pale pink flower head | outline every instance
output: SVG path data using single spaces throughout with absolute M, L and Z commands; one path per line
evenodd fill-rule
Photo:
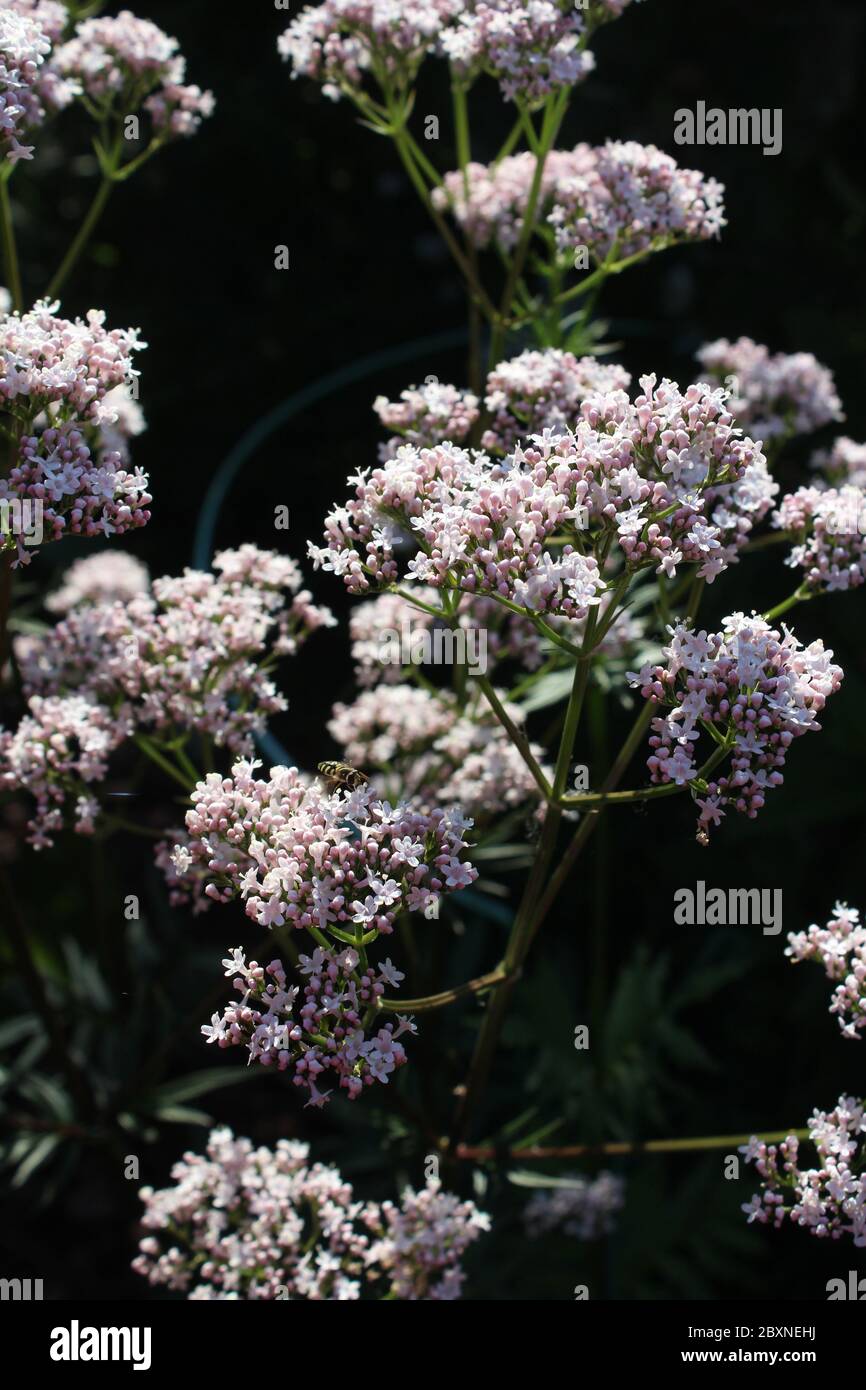
M 160 1190 L 142 1187 L 144 1237 L 131 1267 L 152 1284 L 185 1294 L 188 1300 L 263 1300 L 356 1301 L 364 1297 L 422 1299 L 459 1297 L 462 1253 L 490 1223 L 485 1213 L 434 1186 L 425 1193 L 406 1189 L 399 1206 L 360 1201 L 335 1167 L 312 1162 L 307 1144 L 282 1138 L 272 1148 L 258 1147 L 224 1127 L 211 1131 L 204 1156 L 187 1151 L 171 1170 L 172 1185 Z
M 411 1188 L 405 1189 L 399 1206 L 387 1201 L 379 1210 L 368 1208 L 364 1217 L 365 1224 L 376 1236 L 369 1255 L 371 1264 L 380 1264 L 390 1278 L 393 1297 L 403 1300 L 453 1300 L 461 1297 L 464 1277 L 460 1260 L 481 1233 L 490 1230 L 490 1218 L 471 1202 L 444 1191 L 438 1179 L 432 1179 L 417 1193 Z
M 22 138 L 44 119 L 45 111 L 39 95 L 39 86 L 46 58 L 51 50 L 51 42 L 34 10 L 21 6 L 6 5 L 0 11 L 0 154 L 13 164 L 33 157 L 33 146 L 22 143 Z
M 152 117 L 155 135 L 161 139 L 192 135 L 203 119 L 211 115 L 215 104 L 212 93 L 184 84 L 186 61 L 178 51 L 178 42 L 151 22 L 124 10 L 116 16 L 99 16 L 79 22 L 72 38 L 56 50 L 53 61 L 59 73 L 75 83 L 91 107 L 95 107 L 103 117 L 132 114 L 144 107 Z
M 238 896 L 245 902 L 247 915 L 264 926 L 281 919 L 295 927 L 356 934 L 390 935 L 399 912 L 424 910 L 450 891 L 449 880 L 466 876 L 459 872 L 467 823 L 456 811 L 434 808 L 421 811 L 404 802 L 395 807 L 379 799 L 368 786 L 349 793 L 324 791 L 318 782 L 309 786 L 295 769 L 273 768 L 267 781 L 254 777 L 255 764 L 242 760 L 235 764 L 230 779 L 212 773 L 195 788 L 186 821 L 192 863 L 208 865 L 215 875 L 208 894 L 216 900 Z M 407 862 L 403 853 L 406 839 L 423 845 L 424 852 L 416 865 Z M 469 868 L 470 881 L 478 875 Z
M 352 764 L 370 769 L 374 788 L 388 798 L 407 797 L 420 806 L 456 805 L 475 822 L 482 824 L 499 815 L 522 807 L 537 808 L 540 792 L 524 761 L 480 692 L 472 693 L 463 707 L 449 690 L 428 691 L 405 683 L 364 691 L 349 704 L 336 704 L 327 729 Z M 524 723 L 524 713 L 499 692 L 504 708 L 518 728 Z M 528 745 L 543 769 L 546 764 L 546 751 L 536 744 Z
M 321 4 L 304 8 L 278 40 L 278 53 L 292 65 L 292 77 L 305 76 L 322 84 L 325 94 L 334 100 L 362 91 L 366 79 L 381 69 L 400 92 L 408 92 L 425 57 L 436 50 L 444 30 L 460 13 L 464 0 L 373 0 L 326 0 Z
M 121 422 L 129 385 L 138 375 L 133 355 L 144 346 L 136 330 L 105 329 L 103 312 L 91 310 L 84 320 L 69 321 L 58 315 L 59 304 L 40 301 L 28 313 L 6 312 L 0 315 L 0 403 L 17 424 L 18 458 L 0 473 L 0 500 L 12 521 L 7 530 L 7 548 L 16 547 L 15 566 L 29 564 L 38 544 L 57 540 L 68 534 L 109 537 L 144 525 L 150 520 L 148 478 L 140 469 L 127 469 L 128 451 L 112 449 L 113 437 L 124 431 Z
M 573 86 L 585 79 L 595 66 L 593 55 L 585 49 L 586 25 L 580 9 L 561 0 L 472 0 L 462 10 L 455 24 L 442 33 L 441 50 L 448 57 L 457 76 L 467 83 L 484 71 L 497 79 L 505 99 L 539 105 L 553 92 Z
M 384 447 L 382 458 L 392 457 L 403 440 L 420 447 L 430 447 L 446 440 L 461 443 L 466 440 L 473 425 L 479 417 L 479 401 L 471 392 L 433 380 L 420 387 L 412 386 L 402 391 L 398 401 L 391 401 L 380 395 L 374 402 L 374 409 L 384 427 L 397 433 Z
M 811 466 L 819 476 L 816 480 L 817 485 L 851 485 L 866 493 L 866 444 L 858 443 L 846 436 L 839 436 L 834 441 L 831 449 L 816 451 L 811 460 Z
M 859 487 L 847 484 L 836 488 L 802 487 L 784 497 L 773 517 L 773 527 L 793 533 L 794 545 L 784 563 L 791 568 L 799 570 L 808 589 L 820 592 L 842 592 L 861 586 L 866 578 L 866 493 Z
M 787 1217 L 794 1225 L 802 1227 L 818 1238 L 837 1240 L 849 1235 L 855 1247 L 866 1248 L 866 1175 L 863 1163 L 863 1137 L 866 1132 L 866 1117 L 862 1100 L 843 1095 L 830 1113 L 815 1111 L 809 1121 L 810 1142 L 817 1152 L 818 1165 L 810 1169 L 800 1162 L 798 1140 L 793 1135 L 776 1147 L 754 1139 L 742 1149 L 746 1161 L 754 1164 L 761 1181 L 761 1190 L 742 1208 L 749 1220 L 779 1228 Z
M 589 355 L 578 359 L 570 352 L 550 348 L 543 350 L 528 349 L 512 360 L 499 363 L 487 377 L 485 403 L 491 418 L 489 426 L 481 439 L 484 449 L 508 454 L 520 442 L 548 429 L 557 433 L 576 426 L 583 400 L 593 394 L 628 389 L 632 379 L 625 369 L 615 364 L 603 364 Z
M 63 806 L 73 794 L 92 796 L 93 787 L 106 777 L 106 757 L 134 734 L 169 743 L 195 733 L 236 754 L 252 750 L 253 735 L 264 728 L 268 717 L 287 708 L 269 670 L 277 657 L 293 655 L 311 632 L 334 621 L 328 610 L 312 604 L 294 560 L 247 545 L 215 556 L 218 575 L 188 569 L 180 578 L 164 577 L 147 584 L 146 574 L 125 568 L 121 582 L 127 585 L 126 596 L 116 597 L 117 569 L 97 556 L 98 565 L 72 571 L 62 602 L 69 610 L 53 630 L 15 644 L 29 709 L 15 733 L 1 735 L 0 777 L 31 792 L 38 801 L 31 830 L 44 844 L 47 813 L 52 829 L 61 827 Z M 112 731 L 103 759 L 72 759 L 72 769 L 51 757 L 54 735 L 61 750 L 72 720 L 93 722 L 94 732 Z
M 611 141 L 594 151 L 593 168 L 557 182 L 549 217 L 559 251 L 570 258 L 578 247 L 586 247 L 592 259 L 601 264 L 607 257 L 618 260 L 678 243 L 704 240 L 718 236 L 724 224 L 723 186 L 695 170 L 681 168 L 673 158 L 654 146 L 634 142 Z
M 735 342 L 721 339 L 704 345 L 696 354 L 710 380 L 726 386 L 731 411 L 741 426 L 763 441 L 781 441 L 793 435 L 810 433 L 824 425 L 844 418 L 832 373 L 809 353 L 771 354 L 768 348 L 742 336 Z
M 103 311 L 90 310 L 85 319 L 67 320 L 58 315 L 59 304 L 41 300 L 25 313 L 9 312 L 0 317 L 0 400 L 6 409 L 27 425 L 32 425 L 43 411 L 50 411 L 52 423 L 73 419 L 98 425 L 115 420 L 118 411 L 107 397 L 116 387 L 129 384 L 138 374 L 133 363 L 133 354 L 146 346 L 136 329 L 106 329 Z
M 630 683 L 663 711 L 652 723 L 648 764 L 651 783 L 689 785 L 700 794 L 699 839 L 705 844 L 708 830 L 730 809 L 754 819 L 763 806 L 768 792 L 781 784 L 788 748 L 797 737 L 822 728 L 818 717 L 830 695 L 839 689 L 843 674 L 819 639 L 803 647 L 786 627 L 780 634 L 762 618 L 735 613 L 724 620 L 721 632 L 693 631 L 681 623 L 668 630 L 672 641 L 664 650 L 667 665 L 647 666 L 629 676 Z M 699 782 L 698 747 L 710 723 L 729 749 L 730 771 L 710 773 L 712 780 Z M 719 745 L 707 744 L 706 757 Z
M 575 253 L 584 249 L 594 264 L 660 250 L 679 243 L 703 240 L 717 236 L 724 225 L 723 186 L 694 170 L 681 168 L 672 157 L 653 146 L 613 141 L 596 148 L 580 143 L 572 151 L 553 151 L 545 162 L 536 214 L 539 230 L 553 231 L 560 264 L 565 270 L 576 264 Z M 537 162 L 532 152 L 521 152 L 491 165 L 469 164 L 466 179 L 461 170 L 449 172 L 433 196 L 438 209 L 450 211 L 474 244 L 481 248 L 495 241 L 505 252 L 513 249 L 520 237 Z
M 125 603 L 149 591 L 150 580 L 147 568 L 143 563 L 125 552 L 114 550 L 105 550 L 76 561 L 65 571 L 61 586 L 45 599 L 46 608 L 53 613 L 64 614 L 82 605 L 120 602 Z
M 812 924 L 806 932 L 789 933 L 786 954 L 795 962 L 813 960 L 823 965 L 828 978 L 836 983 L 829 1011 L 836 1015 L 842 1035 L 850 1040 L 860 1038 L 866 1029 L 866 928 L 861 922 L 859 913 L 845 903 L 837 902 L 830 920 L 823 926 Z

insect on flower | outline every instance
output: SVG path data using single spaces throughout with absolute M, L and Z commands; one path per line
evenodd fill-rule
M 329 784 L 332 789 L 343 788 L 349 790 L 355 790 L 367 783 L 368 779 L 366 774 L 343 762 L 337 761 L 325 761 L 318 764 L 318 771 Z

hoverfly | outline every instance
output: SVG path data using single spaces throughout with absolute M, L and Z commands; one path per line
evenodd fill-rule
M 341 761 L 324 761 L 318 764 L 318 771 L 333 790 L 340 789 L 355 790 L 369 782 L 366 774 Z

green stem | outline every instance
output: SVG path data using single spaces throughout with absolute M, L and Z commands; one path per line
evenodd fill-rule
M 604 806 L 600 805 L 598 809 L 585 815 L 549 881 L 540 899 L 532 931 L 533 938 L 542 925 L 566 881 L 573 866 L 599 822 Z M 603 792 L 615 789 L 628 767 L 649 726 L 654 710 L 653 705 L 648 702 L 639 713 L 602 787 Z
M 525 731 L 517 726 L 511 718 L 496 693 L 487 676 L 479 675 L 474 678 L 482 690 L 495 715 L 504 728 L 531 773 L 545 800 L 549 801 L 552 795 L 552 788 L 530 749 L 528 737 Z
M 810 599 L 815 595 L 805 585 L 801 585 L 796 591 L 785 600 L 769 610 L 762 615 L 764 620 L 769 622 L 781 616 L 799 603 Z
M 516 1147 L 507 1151 L 507 1157 L 512 1160 L 544 1160 L 595 1156 L 610 1156 L 640 1153 L 669 1153 L 721 1149 L 734 1149 L 749 1144 L 754 1137 L 765 1143 L 781 1143 L 790 1136 L 806 1141 L 811 1133 L 807 1127 L 760 1135 L 754 1133 L 643 1141 L 617 1141 L 594 1145 L 540 1146 Z M 473 1146 L 461 1144 L 456 1147 L 454 1155 L 458 1160 L 477 1161 L 493 1160 L 500 1156 L 501 1151 L 490 1146 Z
M 491 320 L 495 319 L 496 311 L 479 280 L 473 276 L 472 268 L 443 217 L 430 198 L 429 190 L 416 163 L 408 136 L 404 128 L 398 128 L 392 133 L 395 145 L 408 175 L 421 200 L 445 241 L 465 279 L 472 295 Z
M 134 742 L 149 759 L 178 784 L 189 794 L 191 788 L 190 781 L 158 748 L 146 735 L 137 734 L 132 737 Z
M 560 305 L 582 296 L 602 283 L 607 276 L 619 274 L 633 265 L 646 258 L 649 253 L 645 251 L 641 251 L 619 261 L 608 264 L 604 263 L 582 281 L 558 297 L 554 302 Z
M 534 173 L 524 214 L 520 238 L 511 263 L 491 341 L 489 360 L 489 366 L 493 367 L 501 358 L 505 342 L 508 323 L 516 288 L 522 272 L 535 227 L 535 219 L 542 186 L 544 170 L 548 154 L 555 140 L 566 109 L 568 95 L 567 91 L 563 94 L 548 97 L 545 108 Z
M 497 154 L 493 162 L 496 167 L 502 160 L 511 154 L 519 139 L 523 126 L 523 119 L 520 115 L 515 122 L 510 132 Z
M 436 994 L 419 998 L 403 1000 L 380 998 L 378 1002 L 378 1009 L 382 1011 L 401 1013 L 415 1013 L 435 1010 L 471 995 L 478 995 L 494 987 L 508 977 L 503 966 L 485 975 L 469 981 L 462 985 Z
M 45 292 L 45 297 L 50 300 L 55 299 L 63 287 L 85 248 L 90 237 L 102 214 L 114 185 L 114 180 L 112 176 L 104 174 L 96 194 L 74 239 Z
M 466 1084 L 460 1096 L 451 1143 L 461 1140 L 476 1111 L 485 1088 L 511 996 L 533 938 L 536 909 L 555 849 L 562 813 L 557 805 L 548 805 L 537 852 L 509 938 L 503 962 L 506 978 L 496 987 L 482 1023 Z M 577 664 L 554 774 L 553 795 L 561 798 L 567 779 L 589 675 L 589 662 L 584 660 Z M 587 620 L 582 651 L 587 656 L 592 649 L 598 609 L 592 609 Z

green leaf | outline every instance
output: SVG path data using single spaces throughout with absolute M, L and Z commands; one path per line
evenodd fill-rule
M 213 1119 L 210 1115 L 203 1111 L 188 1107 L 176 1105 L 168 1105 L 160 1108 L 154 1112 L 154 1117 L 166 1123 L 188 1124 L 206 1127 L 212 1125 Z
M 31 1143 L 29 1154 L 19 1165 L 10 1185 L 14 1190 L 22 1187 L 37 1170 L 52 1154 L 60 1142 L 60 1137 L 56 1134 L 47 1134 Z
M 250 1068 L 226 1067 L 217 1067 L 195 1072 L 177 1080 L 165 1083 L 154 1090 L 146 1099 L 142 1107 L 152 1113 L 160 1109 L 200 1096 L 208 1094 L 212 1091 L 245 1082 L 256 1073 Z

